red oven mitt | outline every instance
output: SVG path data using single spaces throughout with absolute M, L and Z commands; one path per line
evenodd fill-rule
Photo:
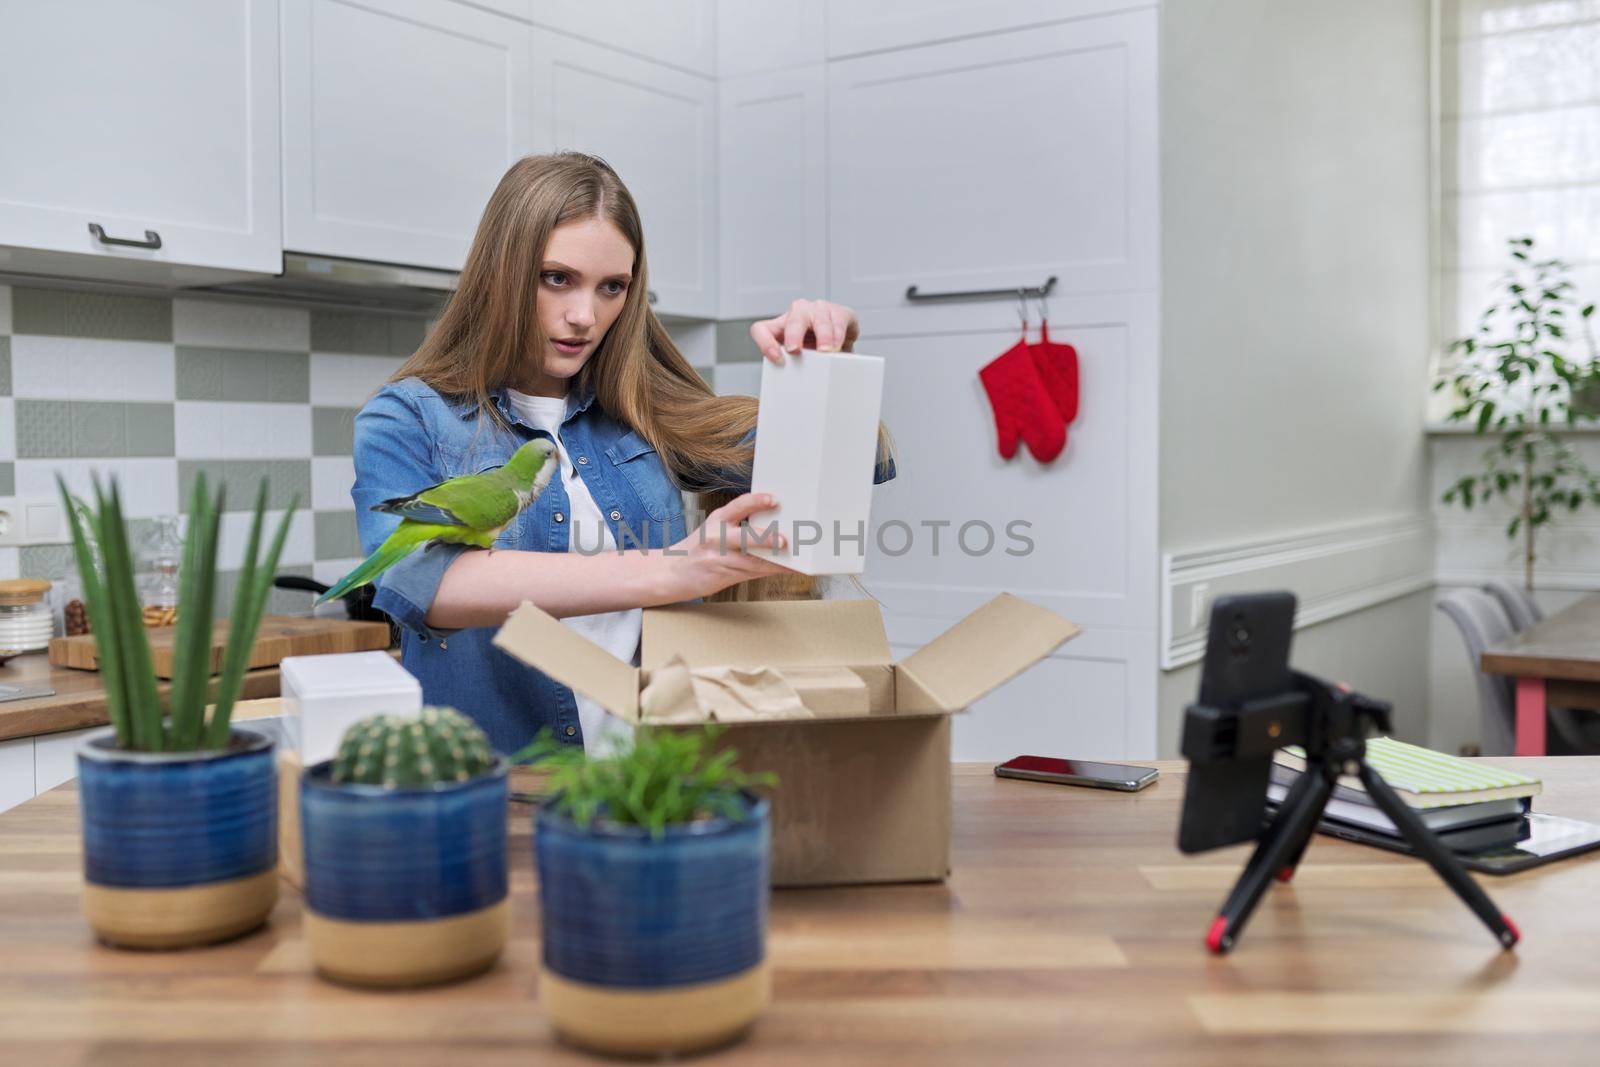
M 1020 341 L 981 369 L 979 375 L 990 402 L 996 423 L 998 451 L 1002 458 L 1011 459 L 1016 453 L 1019 436 L 1025 442 L 1035 458 L 1043 463 L 1055 459 L 1065 445 L 1066 433 L 1062 417 L 1040 377 L 1026 340 Z
M 1045 388 L 1059 413 L 1064 424 L 1070 424 L 1075 420 L 1079 405 L 1079 378 L 1078 355 L 1073 345 L 1050 341 L 1047 323 L 1041 323 L 1041 340 L 1029 347 L 1035 367 Z

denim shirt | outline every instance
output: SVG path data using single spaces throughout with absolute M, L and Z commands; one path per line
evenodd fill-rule
M 476 720 L 498 752 L 513 753 L 548 725 L 563 742 L 582 743 L 582 730 L 572 690 L 490 644 L 498 626 L 445 630 L 425 622 L 445 570 L 462 552 L 477 550 L 461 545 L 434 544 L 411 553 L 380 576 L 373 604 L 402 627 L 402 665 L 420 681 L 424 703 L 454 707 Z M 362 550 L 370 555 L 397 526 L 401 517 L 372 510 L 381 500 L 406 496 L 451 477 L 476 473 L 502 464 L 527 440 L 548 434 L 521 421 L 501 388 L 491 398 L 511 428 L 509 432 L 478 416 L 476 401 L 445 396 L 413 377 L 389 384 L 364 405 L 355 419 L 353 495 Z M 642 436 L 609 416 L 596 401 L 591 389 L 569 393 L 559 436 L 620 547 L 661 549 L 687 536 L 683 498 L 656 452 Z M 539 496 L 496 539 L 494 548 L 549 552 L 569 551 L 568 496 L 558 473 Z M 876 482 L 894 477 L 892 460 L 875 470 Z M 581 544 L 590 546 L 593 533 L 579 533 Z M 730 481 L 729 488 L 742 493 L 749 488 Z

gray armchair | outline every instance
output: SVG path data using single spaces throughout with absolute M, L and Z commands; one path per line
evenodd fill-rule
M 1479 667 L 1482 651 L 1514 637 L 1517 631 L 1500 599 L 1479 589 L 1460 589 L 1442 596 L 1435 607 L 1452 620 L 1462 637 L 1477 686 L 1480 705 L 1480 744 L 1483 755 L 1512 755 L 1515 751 L 1515 716 L 1514 683 L 1511 677 L 1484 673 Z M 1581 754 L 1600 753 L 1600 719 L 1594 712 L 1561 708 L 1548 709 L 1547 751 L 1553 754 Z
M 1528 591 L 1522 586 L 1504 579 L 1496 579 L 1482 585 L 1482 589 L 1496 599 L 1505 611 L 1515 631 L 1520 633 L 1543 619 L 1543 612 Z

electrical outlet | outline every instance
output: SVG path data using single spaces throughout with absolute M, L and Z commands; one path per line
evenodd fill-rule
M 1192 585 L 1190 594 L 1189 629 L 1196 629 L 1205 625 L 1210 605 L 1211 596 L 1209 582 L 1200 582 Z
M 60 505 L 53 500 L 0 498 L 0 547 L 14 547 L 66 543 L 69 539 Z

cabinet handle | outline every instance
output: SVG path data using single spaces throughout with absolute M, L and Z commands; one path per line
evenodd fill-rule
M 146 229 L 143 240 L 109 236 L 99 223 L 88 223 L 88 229 L 92 236 L 105 245 L 132 247 L 146 249 L 161 249 L 163 240 L 157 232 Z
M 1042 285 L 1034 287 L 1024 287 L 978 290 L 973 290 L 926 293 L 920 292 L 918 286 L 913 284 L 906 289 L 905 300 L 912 302 L 976 299 L 1007 296 L 1015 296 L 1020 300 L 1030 296 L 1040 298 L 1048 296 L 1057 281 L 1057 276 L 1050 276 Z

